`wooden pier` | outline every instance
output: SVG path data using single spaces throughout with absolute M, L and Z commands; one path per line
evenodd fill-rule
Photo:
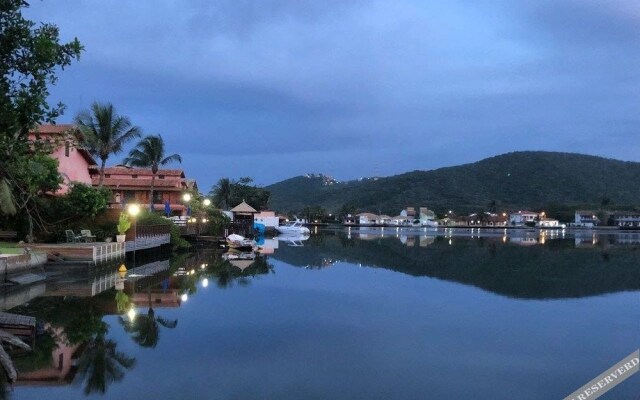
M 28 247 L 36 252 L 46 253 L 49 260 L 56 261 L 75 261 L 99 263 L 118 259 L 125 256 L 125 243 L 120 243 L 95 242 L 91 243 L 73 243 L 51 244 L 24 244 L 23 247 Z

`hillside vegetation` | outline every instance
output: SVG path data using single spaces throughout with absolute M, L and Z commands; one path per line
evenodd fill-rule
M 631 208 L 640 203 L 640 162 L 628 162 L 581 154 L 550 152 L 513 152 L 485 159 L 474 163 L 428 171 L 415 171 L 383 178 L 328 184 L 322 176 L 298 176 L 266 187 L 271 193 L 270 208 L 284 212 L 294 212 L 302 210 L 305 206 L 318 205 L 335 214 L 346 205 L 361 211 L 365 210 L 395 215 L 406 206 L 426 206 L 440 213 L 452 209 L 459 213 L 485 210 L 494 207 L 503 210 L 529 208 L 547 208 L 566 209 L 580 207 L 599 207 L 604 202 L 616 207 Z

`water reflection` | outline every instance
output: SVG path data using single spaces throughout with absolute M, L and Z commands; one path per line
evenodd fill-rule
M 589 245 L 575 245 L 580 235 L 574 238 L 559 231 L 523 232 L 508 235 L 507 240 L 501 230 L 474 230 L 474 240 L 454 230 L 446 229 L 436 235 L 411 235 L 398 232 L 391 235 L 373 230 L 360 231 L 352 230 L 348 236 L 340 232 L 329 233 L 320 237 L 314 236 L 301 248 L 280 247 L 273 257 L 288 264 L 306 268 L 323 268 L 341 262 L 386 269 L 411 275 L 432 277 L 471 285 L 503 295 L 520 298 L 544 298 L 549 299 L 591 296 L 629 290 L 640 290 L 640 270 L 636 267 L 640 262 L 640 256 L 627 235 L 596 235 Z
M 337 231 L 305 238 L 279 237 L 265 240 L 256 253 L 231 252 L 224 254 L 217 249 L 200 248 L 194 253 L 138 255 L 137 264 L 129 263 L 127 273 L 118 273 L 119 264 L 105 265 L 89 270 L 85 268 L 69 272 L 49 270 L 49 281 L 5 292 L 4 308 L 13 314 L 35 316 L 40 324 L 34 339 L 34 351 L 27 354 L 11 354 L 19 371 L 17 385 L 64 385 L 74 383 L 80 386 L 85 394 L 105 394 L 111 386 L 126 386 L 125 377 L 130 371 L 158 367 L 143 363 L 139 347 L 154 349 L 176 342 L 175 335 L 180 332 L 182 339 L 191 333 L 185 326 L 186 309 L 180 307 L 200 294 L 222 293 L 230 297 L 239 293 L 247 296 L 232 297 L 237 301 L 247 301 L 236 307 L 245 313 L 252 294 L 261 290 L 241 290 L 257 280 L 269 278 L 275 273 L 274 260 L 293 266 L 314 269 L 335 268 L 328 273 L 340 273 L 344 263 L 399 272 L 393 276 L 431 277 L 477 287 L 505 296 L 521 299 L 553 299 L 596 296 L 605 293 L 640 290 L 640 252 L 635 251 L 639 240 L 638 234 L 607 236 L 584 232 L 573 234 L 560 231 L 524 231 L 516 233 L 499 230 L 476 229 L 468 232 L 448 229 L 418 233 L 387 229 L 383 232 L 353 229 L 346 232 Z M 292 324 L 302 321 L 317 324 L 314 331 L 323 340 L 322 332 L 332 332 L 333 323 L 341 333 L 360 314 L 350 315 L 343 327 L 339 314 L 330 313 L 317 320 L 302 312 Z M 280 298 L 280 307 L 287 312 L 286 317 L 275 315 L 274 320 L 290 318 L 292 305 L 304 300 L 309 308 L 314 306 L 314 297 L 301 292 L 294 300 Z M 325 345 L 342 343 L 343 336 L 330 334 Z M 225 303 L 227 319 L 236 312 L 235 303 Z M 270 326 L 271 315 L 259 316 L 262 326 Z M 316 273 L 286 267 L 305 276 L 320 276 Z M 244 338 L 254 337 L 255 326 L 248 326 Z M 357 311 L 371 316 L 375 314 L 358 305 Z M 430 318 L 437 316 L 446 324 L 446 318 L 432 310 Z M 384 321 L 371 317 L 372 321 L 387 329 Z M 332 308 L 322 303 L 315 312 Z M 241 327 L 239 334 L 245 333 L 243 322 L 231 327 Z M 431 332 L 438 332 L 436 323 L 428 326 Z M 290 343 L 284 343 L 282 351 L 286 352 Z M 510 300 L 500 297 L 501 306 Z M 217 288 L 238 290 L 216 292 Z M 354 301 L 347 297 L 340 297 L 340 301 Z M 225 323 L 216 320 L 216 329 Z M 277 342 L 278 335 L 268 336 Z M 271 292 L 279 297 L 284 292 Z M 255 284 L 252 289 L 264 289 Z M 412 329 L 411 322 L 404 329 Z M 407 323 L 399 318 L 396 323 Z M 105 321 L 117 321 L 111 325 Z

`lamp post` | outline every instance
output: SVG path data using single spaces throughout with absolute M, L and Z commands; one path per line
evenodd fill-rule
M 140 207 L 136 204 L 132 204 L 128 207 L 127 211 L 130 216 L 134 219 L 134 241 L 133 260 L 134 268 L 135 266 L 135 260 L 137 245 L 137 220 L 136 216 L 138 215 L 140 211 Z

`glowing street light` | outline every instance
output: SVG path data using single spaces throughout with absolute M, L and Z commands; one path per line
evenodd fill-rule
M 136 204 L 132 204 L 128 206 L 128 214 L 133 217 L 135 217 L 139 214 L 140 210 L 140 207 Z
M 185 202 L 189 202 L 191 199 L 192 198 L 190 193 L 184 193 L 183 197 L 182 197 Z
M 209 282 L 207 278 L 204 278 L 202 282 L 202 287 L 204 288 L 208 287 Z
M 211 200 L 207 198 L 206 197 L 203 201 L 203 205 L 208 207 L 209 206 L 211 205 Z
M 188 299 L 188 294 L 184 293 L 185 294 L 182 294 L 180 298 L 182 302 L 186 302 Z
M 134 321 L 137 314 L 136 309 L 132 307 L 127 313 L 127 315 L 130 321 L 132 322 Z

